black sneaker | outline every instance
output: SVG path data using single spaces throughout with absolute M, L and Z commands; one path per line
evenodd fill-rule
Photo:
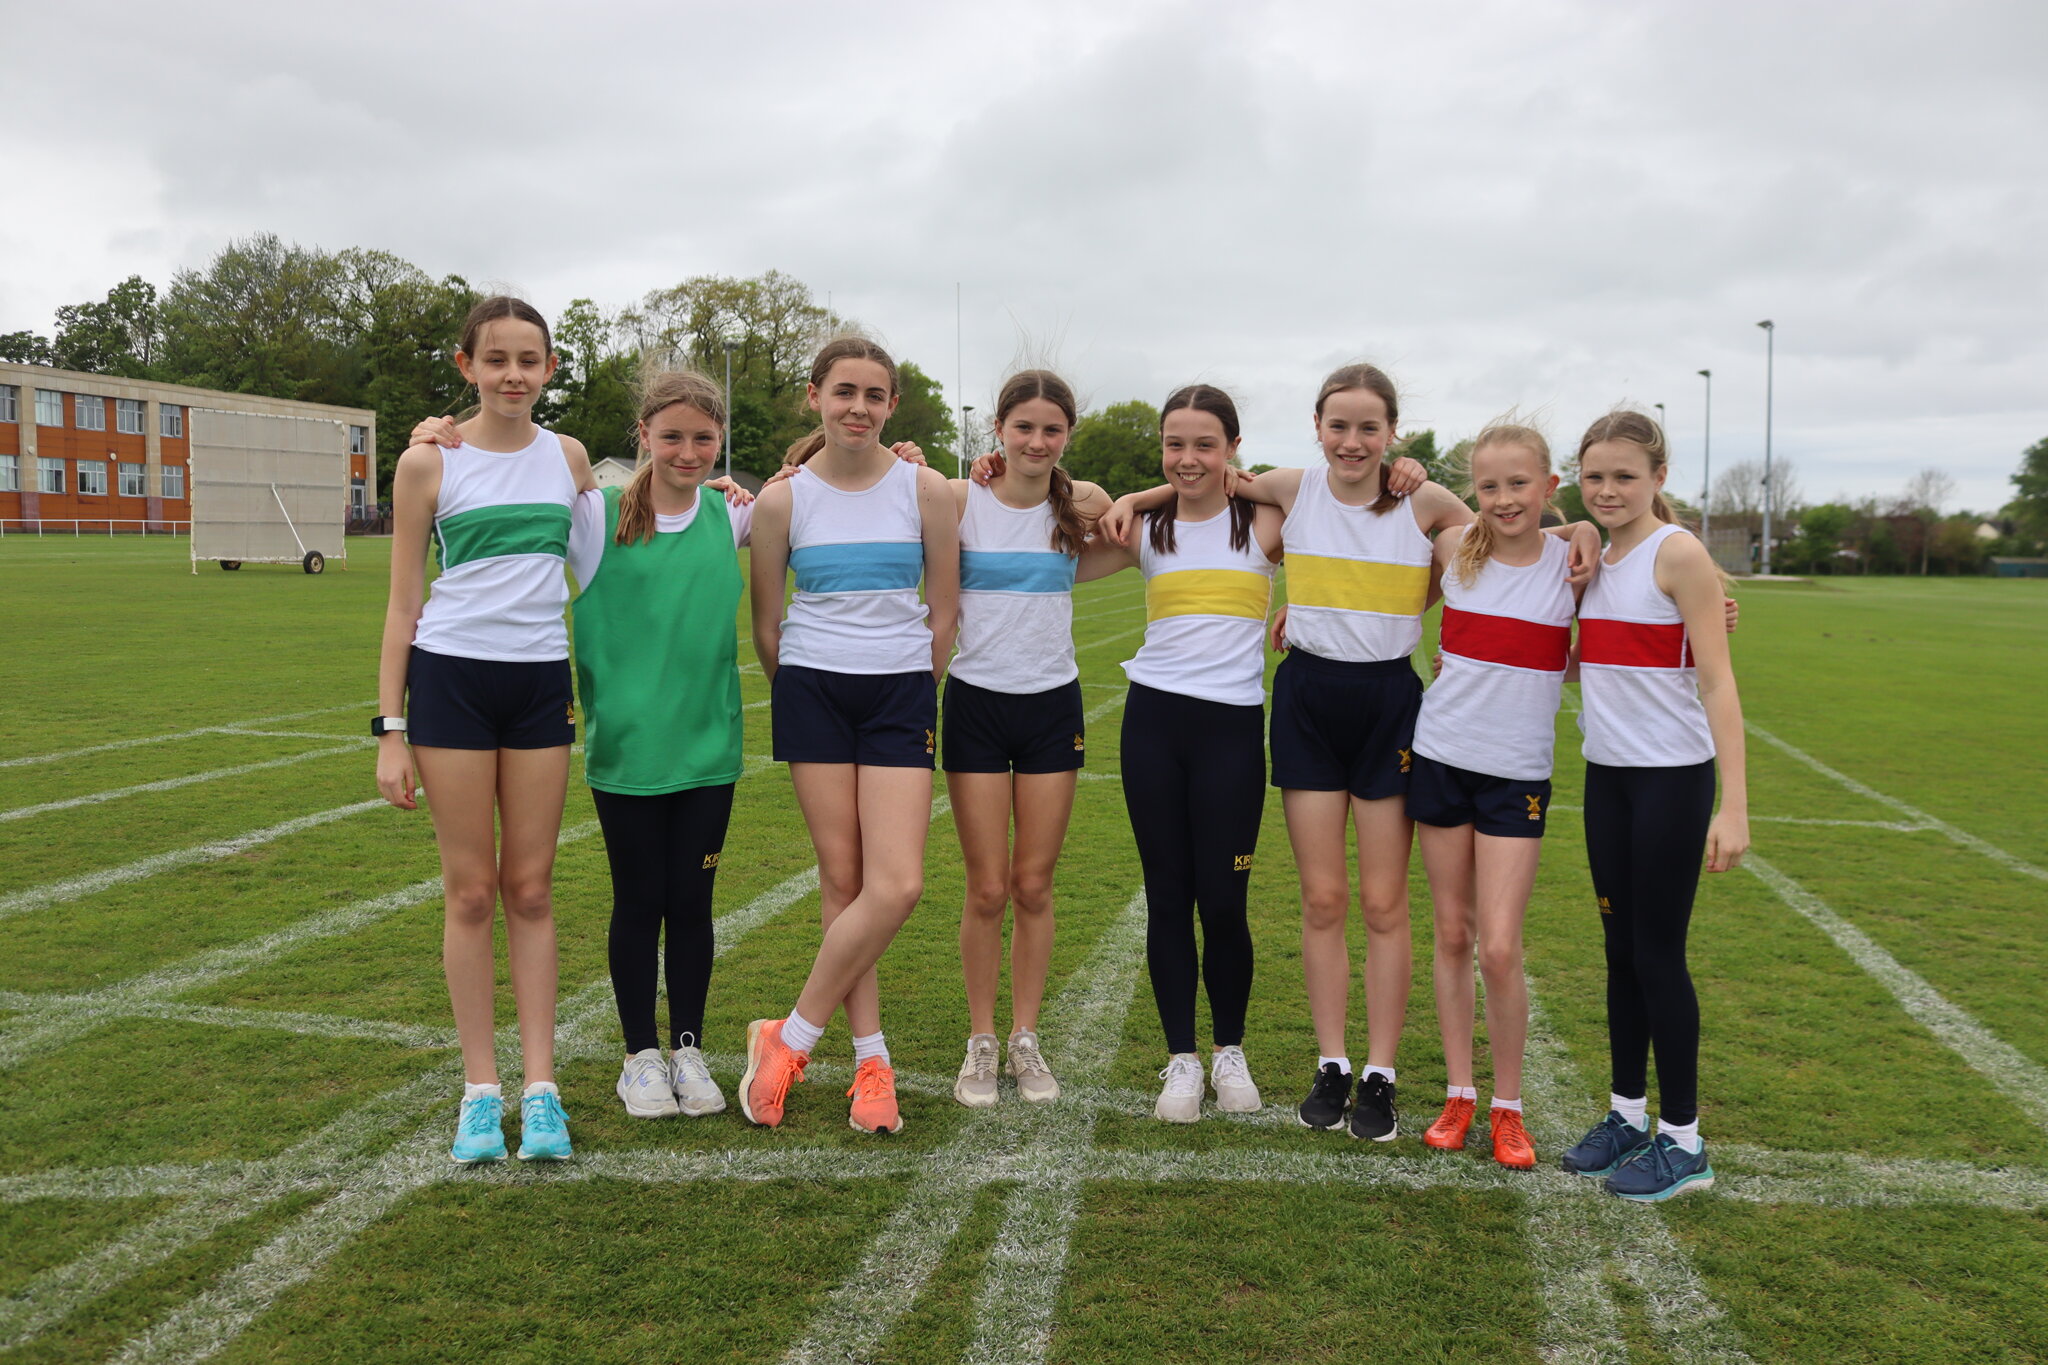
M 1350 1091 L 1350 1078 L 1334 1061 L 1322 1065 L 1315 1078 L 1311 1091 L 1297 1111 L 1302 1124 L 1313 1129 L 1330 1129 L 1342 1122 Z
M 1350 1135 L 1356 1138 L 1384 1142 L 1397 1137 L 1396 1086 L 1383 1076 L 1368 1073 L 1360 1077 L 1349 1126 Z

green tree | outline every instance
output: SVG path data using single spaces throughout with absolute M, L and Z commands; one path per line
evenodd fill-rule
M 1451 452 L 1439 452 L 1436 435 L 1433 429 L 1424 429 L 1401 438 L 1388 448 L 1387 455 L 1388 460 L 1404 457 L 1413 458 L 1423 465 L 1429 479 L 1449 486 L 1450 480 L 1448 457 Z
M 536 421 L 583 442 L 593 462 L 610 457 L 636 463 L 638 451 L 635 381 L 640 361 L 637 353 L 620 349 L 615 343 L 619 332 L 615 318 L 607 315 L 590 299 L 574 299 L 560 315 L 551 331 L 560 364 L 535 411 Z
M 436 281 L 414 268 L 380 282 L 367 304 L 367 329 L 357 345 L 362 371 L 367 377 L 357 402 L 377 411 L 378 487 L 388 490 L 391 473 L 415 425 L 426 416 L 453 415 L 468 401 L 468 391 L 453 360 L 463 321 L 480 296 L 458 275 Z
M 91 373 L 136 378 L 153 378 L 161 348 L 161 326 L 155 286 L 133 274 L 108 292 L 104 300 L 63 306 L 56 311 L 57 335 L 52 350 L 58 367 Z
M 1086 415 L 1077 423 L 1063 462 L 1073 478 L 1096 482 L 1113 497 L 1158 485 L 1162 481 L 1158 410 L 1142 400 L 1129 400 Z
M 49 340 L 28 330 L 0 334 L 0 361 L 12 363 L 42 365 L 52 365 L 56 362 Z
M 1834 572 L 1838 562 L 1838 552 L 1855 519 L 1855 510 L 1843 504 L 1826 502 L 1806 509 L 1799 516 L 1799 534 L 1780 549 L 1788 568 L 1795 572 Z
M 2018 525 L 2021 535 L 2030 540 L 2048 539 L 2048 438 L 2044 438 L 2028 448 L 2022 455 L 2020 466 L 2009 478 L 2017 493 L 2005 511 Z
M 940 385 L 913 362 L 904 359 L 898 365 L 899 404 L 884 429 L 884 438 L 890 442 L 911 441 L 921 446 L 928 464 L 950 478 L 959 476 L 958 460 L 953 453 L 958 436 L 958 429 Z
M 286 244 L 274 234 L 261 234 L 224 247 L 204 271 L 178 272 L 161 306 L 165 377 L 218 390 L 345 404 L 357 398 L 362 374 L 340 306 L 345 292 L 346 264 L 323 251 Z

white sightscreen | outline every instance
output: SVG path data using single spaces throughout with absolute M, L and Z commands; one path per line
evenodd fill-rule
M 306 551 L 317 550 L 329 558 L 343 558 L 348 480 L 347 429 L 341 422 L 195 408 L 190 410 L 191 550 L 192 558 L 265 562 L 299 562 Z

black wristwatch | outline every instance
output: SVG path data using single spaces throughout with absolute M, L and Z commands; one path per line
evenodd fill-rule
M 370 723 L 370 733 L 374 736 L 380 737 L 388 733 L 404 733 L 407 729 L 407 722 L 403 716 L 380 716 L 373 717 Z

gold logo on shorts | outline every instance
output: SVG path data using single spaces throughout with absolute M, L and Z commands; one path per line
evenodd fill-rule
M 704 856 L 702 868 L 706 870 L 715 869 L 719 864 L 721 854 L 717 851 Z
M 1411 772 L 1412 758 L 1411 749 L 1397 749 L 1400 762 L 1400 772 L 1405 774 Z
M 927 754 L 932 754 L 935 749 L 935 732 L 931 729 L 926 729 L 926 750 Z
M 1525 795 L 1525 800 L 1528 806 L 1527 819 L 1533 821 L 1538 821 L 1542 820 L 1541 797 L 1537 795 Z
M 1611 914 L 1612 912 L 1610 899 L 1603 896 L 1598 898 L 1598 908 L 1600 913 L 1605 914 Z
M 1252 867 L 1254 854 L 1247 853 L 1235 856 L 1233 871 L 1249 871 Z
M 1073 747 L 1076 752 L 1084 752 L 1084 735 L 1078 732 L 1073 735 Z
M 575 718 L 573 703 L 569 703 L 566 709 L 566 719 L 569 724 L 574 724 Z

